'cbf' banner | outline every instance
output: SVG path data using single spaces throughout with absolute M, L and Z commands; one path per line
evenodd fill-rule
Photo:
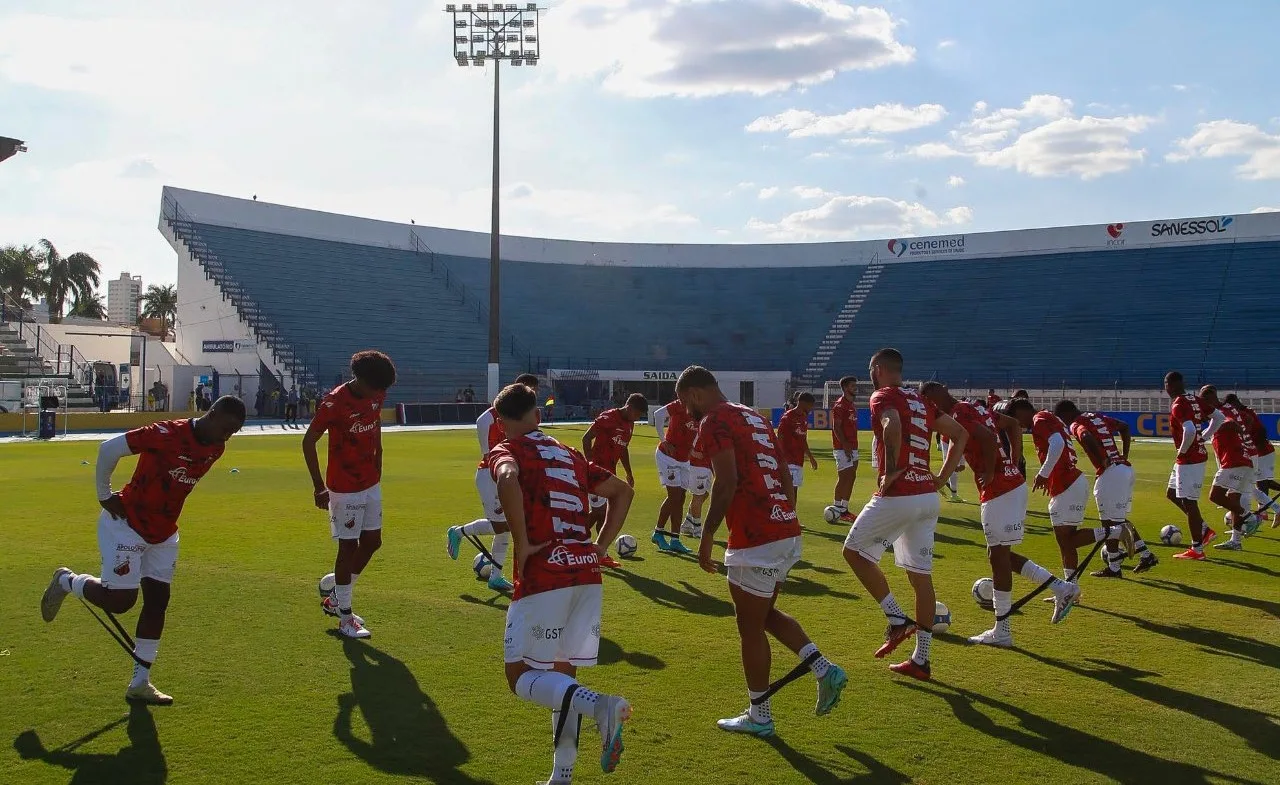
M 816 407 L 809 412 L 808 423 L 810 428 L 816 430 L 831 430 L 829 410 Z M 859 430 L 869 430 L 871 427 L 869 411 L 863 408 L 857 410 L 858 426 Z M 786 410 L 782 408 L 773 408 L 771 412 L 771 417 L 774 428 L 778 426 L 781 416 Z

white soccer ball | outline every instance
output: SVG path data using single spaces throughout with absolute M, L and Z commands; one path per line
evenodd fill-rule
M 994 582 L 992 578 L 988 577 L 978 579 L 973 585 L 972 594 L 976 603 L 985 610 L 990 611 L 994 609 L 993 601 L 994 595 Z
M 615 547 L 619 557 L 626 558 L 633 556 L 638 551 L 638 542 L 634 536 L 626 534 L 622 534 L 616 541 Z
M 492 570 L 492 563 L 482 554 L 477 554 L 473 561 L 473 570 L 479 579 L 486 580 L 490 577 Z
M 935 616 L 932 629 L 932 633 L 945 633 L 949 628 L 951 621 L 951 613 L 948 607 L 940 601 L 936 601 Z
M 1176 525 L 1168 524 L 1163 527 L 1160 532 L 1160 540 L 1164 545 L 1175 546 L 1180 545 L 1182 541 L 1182 535 L 1180 530 Z
M 331 595 L 336 590 L 336 579 L 334 573 L 330 573 L 323 576 L 318 583 L 318 590 L 319 594 L 322 599 Z
M 834 506 L 827 506 L 823 512 L 823 518 L 828 523 L 837 523 L 843 513 L 840 509 Z

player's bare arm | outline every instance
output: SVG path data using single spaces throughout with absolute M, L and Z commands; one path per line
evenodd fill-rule
M 804 447 L 805 451 L 810 463 L 812 470 L 816 471 L 818 468 L 818 462 L 811 448 L 806 439 Z
M 1082 431 L 1077 435 L 1079 442 L 1093 463 L 1098 466 L 1104 466 L 1108 463 L 1104 449 L 1092 432 Z
M 582 437 L 582 450 L 584 455 L 590 460 L 593 454 L 592 451 L 596 435 L 596 425 L 593 423 Z
M 981 452 L 984 469 L 978 481 L 981 486 L 989 485 L 994 476 L 997 461 L 996 458 L 999 446 L 998 439 L 994 432 L 982 425 L 976 425 L 970 436 L 977 441 Z
M 314 503 L 317 508 L 327 511 L 329 504 L 329 494 L 320 468 L 316 446 L 324 431 L 309 428 L 302 441 L 302 449 L 305 462 L 313 483 L 314 493 Z
M 126 437 L 122 435 L 103 442 L 99 448 L 96 469 L 98 498 L 100 506 L 116 520 L 126 519 L 126 513 L 120 495 L 112 490 L 110 481 L 118 462 L 126 455 L 133 454 Z
M 1119 432 L 1122 442 L 1122 455 L 1125 460 L 1128 460 L 1132 440 L 1130 428 L 1126 423 L 1116 420 L 1112 424 L 1115 429 Z
M 935 429 L 951 442 L 943 467 L 939 474 L 935 476 L 936 489 L 941 489 L 946 483 L 951 474 L 955 472 L 960 462 L 963 458 L 963 453 L 969 438 L 968 431 L 949 415 L 940 414 L 935 420 Z
M 383 452 L 381 428 L 378 426 L 377 433 L 377 440 L 374 458 L 379 476 L 381 475 L 383 467 Z
M 1010 448 L 1010 455 L 1012 462 L 1016 464 L 1022 460 L 1023 447 L 1022 430 L 1020 423 L 1013 417 L 1006 415 L 992 412 L 999 430 L 1006 435 Z
M 601 528 L 596 540 L 596 546 L 601 556 L 607 555 L 610 547 L 620 532 L 624 524 L 635 493 L 632 487 L 615 476 L 610 477 L 590 492 L 607 500 L 607 513 L 605 523 Z
M 709 508 L 703 526 L 703 532 L 699 547 L 699 563 L 701 568 L 708 573 L 716 573 L 718 568 L 712 557 L 715 533 L 724 519 L 738 485 L 738 476 L 734 451 L 730 448 L 710 457 L 714 477 Z M 788 490 L 789 481 L 788 472 L 779 472 L 784 482 L 784 492 Z
M 520 567 L 520 572 L 523 573 L 529 556 L 545 547 L 547 543 L 531 544 L 528 539 L 522 489 L 519 483 L 519 474 L 516 462 L 509 459 L 501 462 L 495 470 L 499 500 L 506 515 L 510 533 Z
M 905 468 L 899 467 L 899 461 L 901 450 L 901 424 L 899 416 L 895 409 L 887 409 L 881 417 L 882 441 L 884 446 L 885 464 L 880 486 L 881 491 L 887 490 L 905 472 Z
M 625 472 L 627 485 L 633 488 L 635 483 L 631 463 L 629 452 L 629 447 L 624 447 L 621 456 L 621 463 Z

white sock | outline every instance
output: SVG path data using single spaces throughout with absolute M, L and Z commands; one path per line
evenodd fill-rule
M 928 663 L 932 636 L 932 632 L 917 629 L 915 647 L 912 658 L 918 665 L 924 665 Z
M 958 494 L 958 487 L 959 483 L 957 474 L 953 473 L 948 480 L 948 485 L 952 494 Z
M 1103 541 L 1103 540 L 1107 539 L 1107 531 L 1106 527 L 1097 527 L 1093 529 L 1095 542 Z
M 1073 582 L 1075 578 L 1076 574 L 1078 568 L 1064 568 L 1063 573 L 1064 577 L 1063 580 L 1067 582 Z
M 492 522 L 486 519 L 479 519 L 472 522 L 465 524 L 461 527 L 463 533 L 467 535 L 477 536 L 484 535 L 491 535 L 495 534 Z
M 1023 577 L 1034 583 L 1042 583 L 1049 580 L 1052 576 L 1050 572 L 1036 563 L 1030 560 L 1026 560 L 1021 568 L 1020 573 Z
M 835 507 L 843 512 L 847 512 L 848 508 L 848 500 L 837 500 L 833 503 Z
M 766 693 L 762 691 L 758 692 L 749 690 L 749 696 L 752 701 L 749 705 L 748 715 L 754 721 L 760 723 L 768 723 L 772 721 L 771 708 L 771 699 L 766 699 L 758 704 L 753 701 Z
M 810 664 L 811 670 L 818 679 L 823 678 L 831 666 L 831 662 L 821 655 L 816 645 L 811 642 L 802 647 L 798 654 L 802 661 L 807 660 L 812 654 L 818 654 L 817 658 Z
M 1006 634 L 1011 634 L 1010 620 L 1007 617 L 1012 604 L 1011 595 L 1011 591 L 1005 591 L 995 590 L 993 593 L 993 603 L 995 615 L 997 617 L 996 628 L 998 632 Z M 999 618 L 1003 616 L 1007 618 Z
M 353 590 L 355 586 L 360 575 L 360 573 L 352 572 L 350 575 L 350 585 Z
M 1259 509 L 1260 509 L 1270 503 L 1270 496 L 1260 489 L 1255 487 L 1253 497 Z
M 506 532 L 495 534 L 492 541 L 490 550 L 494 560 L 499 565 L 498 569 L 501 570 L 506 563 L 506 557 L 510 540 L 510 535 Z
M 93 579 L 93 576 L 86 574 L 78 574 L 71 577 L 69 589 L 77 598 L 84 599 L 84 589 L 87 582 Z
M 1113 573 L 1117 573 L 1121 571 L 1121 564 L 1123 560 L 1123 553 L 1119 547 L 1113 551 L 1109 548 L 1104 547 L 1103 553 L 1106 564 L 1107 570 Z
M 154 664 L 158 649 L 159 639 L 150 639 L 136 638 L 135 642 L 134 653 L 138 658 L 148 663 Z M 134 671 L 130 687 L 137 687 L 146 684 L 149 680 L 149 673 L 151 665 L 145 666 L 135 662 Z
M 1242 531 L 1239 529 L 1235 529 L 1233 528 L 1230 533 L 1230 541 L 1234 543 L 1238 543 L 1241 541 Z
M 891 591 L 879 604 L 890 622 L 897 624 L 905 623 L 907 616 L 897 602 Z
M 339 609 L 340 614 L 344 617 L 351 616 L 353 584 L 339 584 L 335 586 L 335 596 Z
M 568 782 L 572 781 L 578 750 L 578 739 L 582 715 L 571 711 L 569 716 L 565 721 L 559 744 L 555 747 L 553 761 L 553 771 L 550 779 L 554 782 Z M 552 710 L 552 719 L 553 741 L 556 729 L 559 725 L 561 714 L 560 710 Z
M 521 675 L 516 682 L 516 691 L 517 696 L 552 710 L 559 710 L 566 690 L 576 688 L 578 683 L 570 676 L 554 671 L 530 670 Z M 580 711 L 575 699 L 573 708 L 581 713 L 590 713 Z
M 696 526 L 702 526 L 702 518 L 693 516 L 691 513 L 686 516 L 689 521 Z

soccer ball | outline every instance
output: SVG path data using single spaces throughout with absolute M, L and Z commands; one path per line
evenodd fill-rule
M 319 596 L 323 599 L 333 594 L 336 588 L 336 579 L 334 573 L 330 573 L 323 576 L 318 583 Z
M 823 518 L 828 523 L 837 523 L 843 513 L 840 509 L 834 506 L 827 506 L 823 512 Z
M 638 542 L 634 536 L 626 534 L 622 534 L 616 541 L 616 550 L 619 556 L 623 558 L 627 558 L 632 556 L 637 552 L 638 546 Z
M 994 592 L 994 582 L 992 578 L 988 577 L 984 577 L 977 580 L 973 585 L 972 590 L 972 594 L 978 606 L 987 611 L 992 611 L 994 608 L 993 602 Z
M 479 580 L 486 580 L 490 577 L 492 570 L 492 563 L 482 554 L 477 554 L 473 561 L 473 570 Z
M 1179 528 L 1176 525 L 1168 524 L 1161 529 L 1160 536 L 1160 540 L 1164 545 L 1175 546 L 1180 545 L 1182 541 L 1182 535 Z
M 932 631 L 934 633 L 945 633 L 949 628 L 951 621 L 951 613 L 947 606 L 940 601 L 936 601 L 935 614 Z

